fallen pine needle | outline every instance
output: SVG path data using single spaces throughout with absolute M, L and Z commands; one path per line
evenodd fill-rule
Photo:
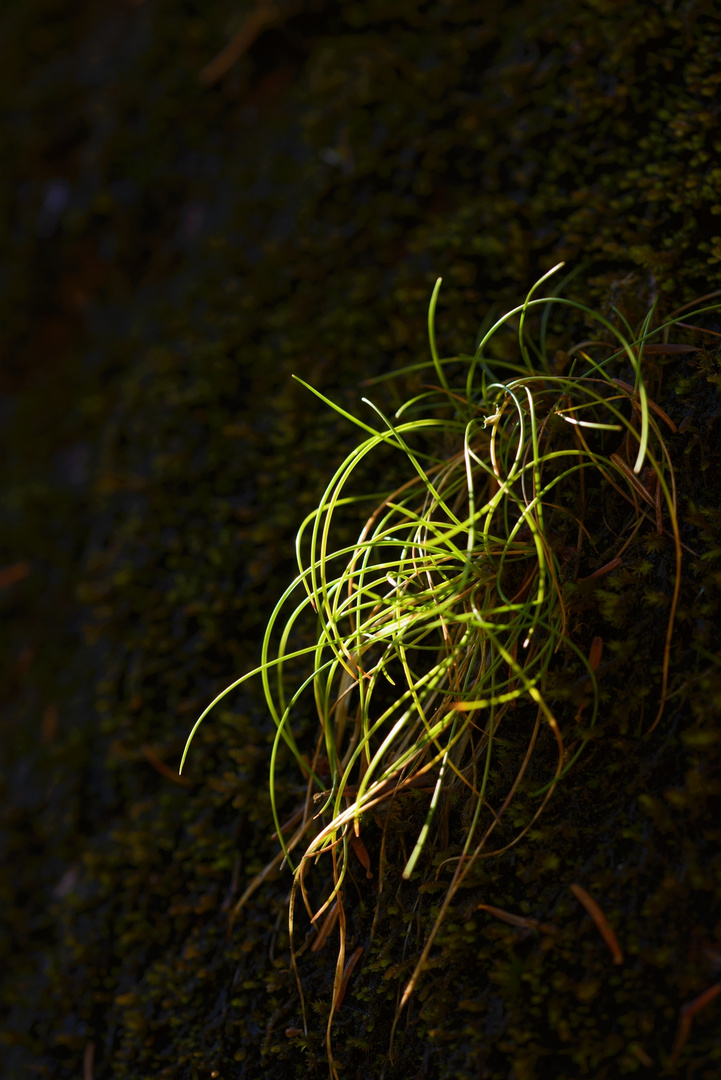
M 477 905 L 478 910 L 484 910 L 498 919 L 510 925 L 525 929 L 540 930 L 547 932 L 554 932 L 556 928 L 542 923 L 535 919 L 517 915 L 491 905 L 483 904 Z
M 240 29 L 216 57 L 202 69 L 199 75 L 199 81 L 206 86 L 212 86 L 222 78 L 233 66 L 242 55 L 248 51 L 263 30 L 279 15 L 275 6 L 265 0 L 257 5 L 247 18 Z
M 691 1027 L 694 1015 L 707 1005 L 721 993 L 721 982 L 710 987 L 696 998 L 682 1006 L 679 1013 L 679 1022 L 676 1036 L 671 1054 L 671 1061 L 675 1062 L 687 1040 Z
M 622 564 L 623 560 L 620 556 L 612 560 L 589 575 L 583 578 L 578 579 L 579 582 L 584 582 L 603 575 L 610 572 L 618 567 Z
M 594 672 L 598 671 L 601 662 L 603 650 L 603 638 L 597 635 L 593 639 L 589 653 L 589 665 Z
M 0 569 L 0 588 L 6 588 L 22 580 L 31 573 L 31 568 L 28 562 L 22 561 Z
M 615 933 L 598 904 L 583 887 L 577 884 L 571 884 L 570 888 L 574 895 L 584 907 L 593 920 L 601 935 L 611 951 L 615 964 L 622 964 L 624 960 L 623 953 Z
M 181 786 L 187 787 L 192 785 L 193 781 L 186 776 L 179 775 L 177 771 L 166 764 L 155 752 L 148 744 L 143 744 L 140 748 L 141 752 L 151 766 L 159 773 L 172 782 Z
M 639 1044 L 632 1044 L 629 1048 L 630 1052 L 646 1067 L 649 1068 L 653 1066 L 653 1060 Z
M 86 1045 L 83 1057 L 83 1080 L 93 1080 L 94 1072 L 95 1042 L 90 1040 Z

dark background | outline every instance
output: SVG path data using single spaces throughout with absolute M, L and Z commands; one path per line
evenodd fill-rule
M 271 606 L 291 574 L 293 533 L 355 436 L 290 380 L 293 372 L 358 410 L 362 379 L 426 356 L 426 308 L 435 277 L 445 277 L 437 319 L 441 352 L 470 350 L 487 307 L 516 304 L 541 271 L 566 258 L 577 298 L 638 317 L 653 290 L 665 311 L 718 287 L 721 255 L 721 23 L 715 3 L 686 0 L 279 2 L 262 24 L 251 0 L 104 2 L 5 0 L 0 17 L 0 202 L 1 676 L 1 1077 L 236 1077 L 325 1075 L 324 1029 L 335 956 L 319 952 L 306 970 L 314 1029 L 302 1049 L 283 1033 L 299 1023 L 284 926 L 288 879 L 269 883 L 228 938 L 229 905 L 274 853 L 265 788 L 270 730 L 259 688 L 248 688 L 200 730 L 183 783 L 174 776 L 190 723 L 215 692 L 257 659 L 257 643 Z M 389 1063 L 388 1026 L 405 972 L 401 951 L 412 921 L 430 918 L 415 892 L 387 889 L 377 945 L 368 949 L 340 1017 L 336 1045 L 348 1076 L 531 1077 L 718 1076 L 718 1001 L 699 1011 L 684 1049 L 673 1059 L 680 1009 L 720 978 L 718 554 L 720 550 L 718 359 L 708 335 L 701 361 L 680 359 L 654 373 L 666 407 L 683 429 L 674 443 L 686 540 L 700 557 L 690 561 L 672 677 L 673 704 L 653 746 L 643 742 L 645 677 L 658 678 L 658 636 L 650 615 L 669 589 L 662 551 L 637 596 L 621 578 L 587 601 L 618 658 L 606 685 L 606 740 L 566 792 L 544 832 L 496 870 L 485 867 L 439 942 L 443 959 Z M 559 919 L 567 934 L 558 949 L 473 915 L 479 900 Z M 619 971 L 567 886 L 583 880 L 626 936 L 628 961 Z M 206 67 L 244 27 L 247 49 L 223 74 Z M 374 899 L 360 900 L 353 933 L 365 941 Z

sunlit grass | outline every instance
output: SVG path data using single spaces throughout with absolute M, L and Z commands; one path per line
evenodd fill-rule
M 614 322 L 571 300 L 534 295 L 552 271 L 533 288 L 525 302 L 488 328 L 472 356 L 441 359 L 436 348 L 434 322 L 439 280 L 429 310 L 430 361 L 394 374 L 428 380 L 390 416 L 367 398 L 365 418 L 356 418 L 309 386 L 327 405 L 360 429 L 361 440 L 333 474 L 316 510 L 301 524 L 296 543 L 298 574 L 271 614 L 263 640 L 260 666 L 234 682 L 202 713 L 187 743 L 212 707 L 243 681 L 259 675 L 276 729 L 270 769 L 270 799 L 283 855 L 296 874 L 291 903 L 291 940 L 297 890 L 317 928 L 340 923 L 341 939 L 328 1034 L 334 1010 L 344 990 L 345 942 L 344 884 L 364 814 L 412 788 L 428 789 L 427 812 L 402 873 L 409 879 L 431 840 L 434 815 L 445 792 L 463 792 L 469 822 L 441 909 L 401 999 L 404 1006 L 418 981 L 445 913 L 473 861 L 500 853 L 521 840 L 594 734 L 598 713 L 598 647 L 583 651 L 569 634 L 563 582 L 578 579 L 583 559 L 597 562 L 596 574 L 618 565 L 640 530 L 656 531 L 673 539 L 675 567 L 655 725 L 662 716 L 682 564 L 674 473 L 663 432 L 676 430 L 670 418 L 649 398 L 643 376 L 643 353 L 669 351 L 668 331 L 678 319 L 656 326 L 653 309 L 635 332 L 620 316 Z M 587 676 L 591 696 L 581 721 L 556 717 L 546 697 L 546 676 L 560 646 L 575 653 Z M 525 776 L 544 725 L 555 742 L 555 763 L 534 789 L 535 811 L 515 837 L 492 841 Z M 500 796 L 494 784 L 494 745 L 512 708 L 529 702 L 535 714 L 513 779 Z M 545 353 L 546 324 L 552 307 L 597 324 L 599 337 L 568 352 L 568 371 L 558 372 Z M 284 834 L 276 799 L 277 754 L 285 744 L 307 781 L 306 802 Z M 615 499 L 623 519 L 602 567 L 588 533 L 599 491 Z M 384 469 L 391 451 L 397 458 L 392 473 L 406 477 L 395 489 L 368 494 L 356 479 L 380 453 Z M 320 857 L 328 858 L 329 884 L 323 904 L 314 911 L 305 882 L 306 871 Z M 512 361 L 489 359 L 493 340 L 517 326 L 517 356 Z M 337 543 L 338 521 L 355 512 L 362 523 L 354 543 Z M 312 712 L 318 719 L 318 739 L 309 747 L 297 734 Z M 262 874 L 250 884 L 237 909 L 262 882 Z M 316 627 L 311 644 L 304 635 L 310 615 Z M 542 329 L 536 342 L 527 331 L 532 319 Z M 305 664 L 305 674 L 290 685 L 289 676 Z

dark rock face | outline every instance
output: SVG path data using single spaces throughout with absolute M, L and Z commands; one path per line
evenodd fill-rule
M 563 258 L 576 274 L 564 292 L 637 326 L 655 295 L 661 315 L 721 286 L 719 17 L 712 2 L 592 2 L 279 4 L 273 19 L 260 20 L 238 59 L 214 80 L 197 76 L 253 16 L 254 5 L 121 3 L 69 13 L 54 0 L 14 0 L 1 14 L 2 161 L 2 503 L 2 906 L 2 1077 L 242 1077 L 326 1076 L 326 1030 L 338 939 L 298 960 L 311 1022 L 304 1036 L 286 932 L 290 873 L 271 874 L 230 928 L 232 908 L 247 884 L 276 854 L 266 782 L 273 729 L 259 686 L 249 683 L 203 724 L 181 781 L 176 766 L 195 715 L 232 679 L 256 663 L 267 614 L 294 572 L 293 535 L 356 436 L 290 379 L 294 372 L 360 416 L 361 381 L 427 357 L 426 308 L 435 277 L 445 277 L 437 319 L 441 353 L 470 352 L 485 312 L 516 305 L 539 274 Z M 453 902 L 426 973 L 389 1042 L 398 999 L 448 883 L 441 863 L 458 855 L 466 824 L 462 802 L 446 806 L 415 878 L 400 875 L 426 813 L 419 791 L 363 831 L 374 879 L 360 869 L 347 891 L 349 952 L 364 946 L 334 1023 L 333 1045 L 342 1077 L 607 1078 L 648 1070 L 711 1078 L 719 1072 L 719 775 L 721 475 L 718 321 L 706 316 L 699 353 L 648 357 L 648 390 L 679 428 L 667 441 L 676 471 L 684 568 L 665 715 L 653 731 L 674 562 L 668 539 L 649 529 L 627 563 L 568 592 L 578 642 L 604 639 L 599 732 L 527 837 L 507 854 L 478 864 Z M 572 658 L 559 658 L 552 690 L 574 713 L 582 694 Z M 624 952 L 617 963 L 572 884 L 596 900 Z M 280 761 L 281 814 L 290 816 L 305 789 L 289 761 Z M 529 718 L 519 707 L 499 761 L 511 770 Z M 550 325 L 558 360 L 587 327 Z

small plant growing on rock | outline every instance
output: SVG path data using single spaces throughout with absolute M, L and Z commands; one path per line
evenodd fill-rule
M 463 802 L 464 833 L 445 895 L 401 998 L 402 1009 L 418 983 L 449 904 L 475 861 L 501 855 L 527 833 L 596 731 L 602 639 L 577 640 L 569 625 L 568 596 L 577 586 L 617 569 L 640 533 L 671 537 L 674 566 L 658 700 L 648 730 L 660 721 L 667 692 L 669 653 L 681 578 L 682 557 L 673 466 L 663 435 L 676 425 L 647 393 L 643 357 L 693 349 L 668 343 L 676 318 L 657 325 L 652 309 L 636 332 L 619 316 L 615 322 L 572 300 L 535 294 L 556 268 L 535 285 L 522 305 L 502 317 L 484 333 L 473 355 L 440 359 L 433 331 L 439 280 L 429 307 L 430 360 L 394 375 L 426 380 L 390 417 L 369 400 L 362 420 L 312 391 L 364 433 L 362 439 L 334 473 L 317 507 L 301 526 L 296 543 L 298 574 L 269 617 L 259 667 L 234 682 L 201 714 L 187 743 L 212 707 L 244 681 L 260 675 L 276 731 L 270 766 L 270 794 L 281 849 L 273 865 L 286 860 L 295 875 L 290 905 L 291 942 L 299 893 L 321 941 L 339 924 L 340 943 L 327 1036 L 332 1073 L 331 1023 L 360 952 L 346 958 L 346 885 L 352 856 L 371 868 L 362 835 L 363 819 L 415 789 L 427 792 L 426 808 L 402 875 L 410 878 L 431 841 L 434 819 L 444 798 Z M 286 745 L 307 783 L 306 799 L 285 826 L 279 818 L 275 781 L 279 749 Z M 550 360 L 545 331 L 553 310 L 596 324 L 597 336 Z M 558 651 L 572 652 L 585 673 L 579 699 L 556 709 L 549 699 L 548 684 Z M 529 709 L 525 747 L 504 785 L 493 769 L 505 726 L 521 703 Z M 393 472 L 403 478 L 392 490 L 360 491 L 353 484 L 375 455 L 398 457 Z M 325 898 L 314 907 L 307 881 L 310 868 L 321 859 L 328 864 Z M 521 785 L 534 803 L 531 814 L 512 836 L 506 830 Z M 337 521 L 365 507 L 357 540 L 336 542 Z M 494 341 L 515 326 L 518 342 L 512 359 L 492 358 Z M 311 710 L 318 718 L 313 743 L 297 732 Z M 536 749 L 549 734 L 556 751 L 531 768 Z M 236 908 L 237 913 L 267 872 L 252 881 Z M 315 629 L 310 644 L 301 630 L 311 615 Z M 531 320 L 541 328 L 535 341 L 527 330 Z M 609 595 L 608 604 L 624 602 L 619 592 Z

